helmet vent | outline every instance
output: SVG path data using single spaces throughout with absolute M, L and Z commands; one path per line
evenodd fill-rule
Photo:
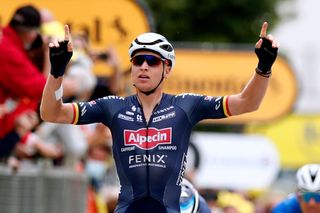
M 173 50 L 172 46 L 165 44 L 166 45 L 162 45 L 159 47 L 169 52 L 173 51 Z
M 310 176 L 313 183 L 315 179 L 316 178 L 316 174 L 312 174 L 312 171 L 310 171 Z
M 135 39 L 135 42 L 140 45 L 152 45 L 157 44 L 163 42 L 163 40 L 161 39 L 156 40 L 152 42 L 142 42 L 137 39 Z

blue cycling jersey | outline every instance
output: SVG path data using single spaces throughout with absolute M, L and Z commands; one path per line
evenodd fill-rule
M 296 195 L 294 194 L 290 194 L 287 198 L 278 204 L 272 209 L 272 213 L 302 213 L 302 211 Z
M 228 97 L 213 97 L 194 94 L 185 94 L 175 95 L 163 94 L 160 103 L 155 107 L 148 123 L 144 116 L 143 109 L 136 95 L 131 96 L 124 98 L 116 96 L 109 96 L 89 102 L 73 103 L 75 115 L 74 120 L 74 124 L 86 124 L 96 122 L 100 122 L 109 127 L 112 133 L 113 143 L 113 154 L 121 186 L 118 202 L 115 212 L 119 213 L 126 212 L 147 212 L 142 210 L 138 210 L 140 207 L 144 209 L 150 204 L 153 213 L 158 209 L 163 209 L 158 212 L 180 212 L 179 201 L 181 189 L 181 183 L 185 167 L 187 149 L 192 128 L 196 123 L 203 119 L 214 118 L 223 118 L 229 116 L 228 109 Z M 159 204 L 159 208 L 152 208 L 156 203 Z

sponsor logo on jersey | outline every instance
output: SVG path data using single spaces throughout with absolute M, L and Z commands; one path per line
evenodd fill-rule
M 137 120 L 137 122 L 143 122 L 142 115 L 141 114 L 137 114 L 136 118 Z
M 218 110 L 220 108 L 221 104 L 222 97 L 217 97 L 219 98 L 215 99 L 215 110 Z
M 86 106 L 84 106 L 81 110 L 81 116 L 83 116 L 87 111 Z
M 183 153 L 183 155 L 181 161 L 181 165 L 178 178 L 176 184 L 177 185 L 181 186 L 181 185 L 184 175 L 186 169 L 187 157 L 186 153 Z
M 156 129 L 158 128 L 142 128 L 135 131 L 133 130 L 124 130 L 124 145 L 127 146 L 131 146 L 133 145 L 145 150 L 149 150 L 154 148 L 158 146 L 159 145 L 167 144 L 171 144 L 172 140 L 172 128 Z
M 91 106 L 89 107 L 91 107 L 96 104 L 96 101 L 93 100 L 87 103 Z
M 152 119 L 152 122 L 156 123 L 157 122 L 168 119 L 175 117 L 175 111 L 172 112 L 167 114 L 166 114 L 155 117 Z
M 194 96 L 199 97 L 204 95 L 192 93 L 182 93 L 175 96 L 176 97 L 180 97 L 185 98 L 185 96 Z
M 177 150 L 177 146 L 173 146 L 171 145 L 167 146 L 165 145 L 161 145 L 163 146 L 158 146 L 158 150 L 160 150 L 173 151 Z
M 151 154 L 142 154 L 140 155 L 130 155 L 128 156 L 128 160 L 129 168 L 134 168 L 144 166 L 151 166 L 163 168 L 166 168 L 166 163 L 165 161 L 167 157 L 167 155 Z
M 125 99 L 122 97 L 111 95 L 110 96 L 106 96 L 102 98 L 106 100 L 112 99 L 116 99 L 123 100 Z
M 134 112 L 128 111 L 126 111 L 125 114 L 131 116 L 135 115 L 134 114 Z
M 128 121 L 132 121 L 133 123 L 134 119 L 134 118 L 131 117 L 120 113 L 118 114 L 118 118 L 124 120 Z
M 123 152 L 134 151 L 136 147 L 134 146 L 127 146 L 129 147 L 125 147 L 121 148 L 121 152 Z
M 131 109 L 134 113 L 135 112 L 137 108 L 135 107 L 137 106 L 132 106 Z
M 166 112 L 174 108 L 174 106 L 169 106 L 169 107 L 155 111 L 154 114 L 154 115 Z
M 209 101 L 210 101 L 214 98 L 211 96 L 206 96 L 205 95 L 204 100 Z

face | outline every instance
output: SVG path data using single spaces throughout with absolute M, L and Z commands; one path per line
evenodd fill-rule
M 36 39 L 39 34 L 39 30 L 37 29 L 32 29 L 28 30 L 22 31 L 22 37 L 21 37 L 23 41 L 25 49 L 28 50 L 31 46 L 32 44 Z
M 164 78 L 167 78 L 170 72 L 171 68 L 168 64 L 169 63 L 161 61 L 161 57 L 159 55 L 149 51 L 141 51 L 137 53 L 133 56 L 133 57 L 131 69 L 131 75 L 133 84 L 135 85 L 138 90 L 143 91 L 149 91 L 156 87 L 159 83 L 161 81 L 163 70 L 164 68 Z M 146 61 L 143 55 L 144 55 L 148 55 Z M 161 86 L 158 87 L 161 88 Z
M 314 193 L 310 192 L 300 193 L 299 191 L 298 196 L 299 202 L 303 213 L 315 213 L 320 212 L 320 194 L 318 193 Z

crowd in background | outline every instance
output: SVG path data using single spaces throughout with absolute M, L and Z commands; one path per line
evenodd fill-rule
M 1 27 L 0 42 L 0 65 L 1 69 L 0 86 L 0 156 L 1 162 L 14 170 L 18 170 L 22 167 L 35 166 L 39 160 L 49 160 L 54 167 L 62 166 L 81 173 L 86 173 L 90 179 L 93 193 L 101 191 L 104 200 L 112 203 L 116 201 L 119 186 L 111 155 L 111 137 L 110 132 L 104 125 L 100 124 L 78 126 L 48 123 L 41 121 L 38 111 L 42 93 L 50 67 L 48 49 L 48 43 L 54 39 L 63 39 L 64 31 L 64 25 L 56 20 L 49 9 L 38 9 L 30 5 L 26 5 L 17 9 L 7 25 Z M 119 58 L 115 49 L 111 46 L 102 51 L 95 51 L 91 48 L 88 36 L 83 32 L 73 32 L 74 53 L 71 62 L 67 68 L 63 86 L 64 94 L 63 98 L 65 102 L 72 101 L 86 101 L 109 95 L 117 94 L 121 72 Z M 97 77 L 93 70 L 95 62 L 99 60 L 112 67 L 112 73 L 107 76 Z
M 65 167 L 80 173 L 86 173 L 90 180 L 90 189 L 88 189 L 88 212 L 111 212 L 115 206 L 119 189 L 119 185 L 112 157 L 112 141 L 111 134 L 108 128 L 101 124 L 83 125 L 79 126 L 42 122 L 38 111 L 42 93 L 50 67 L 48 49 L 48 43 L 54 39 L 62 39 L 64 35 L 63 24 L 58 21 L 48 9 L 38 9 L 32 6 L 24 6 L 17 9 L 7 25 L 1 26 L 0 35 L 0 156 L 1 162 L 14 170 L 18 170 L 22 167 L 35 166 L 39 160 L 47 160 L 52 162 L 53 167 Z M 63 98 L 65 102 L 74 101 L 88 101 L 109 95 L 118 95 L 122 73 L 119 56 L 113 47 L 108 47 L 103 52 L 94 50 L 91 46 L 88 36 L 85 32 L 72 32 L 72 37 L 74 48 L 74 53 L 65 75 L 63 83 Z M 217 189 L 199 189 L 199 193 L 204 197 L 213 212 L 224 212 L 228 213 L 239 212 L 245 213 L 256 212 L 270 212 L 271 208 L 285 196 L 283 195 L 275 196 L 260 200 L 246 192 Z M 106 63 L 113 68 L 110 75 L 100 77 L 96 76 L 93 69 L 97 61 Z M 192 183 L 192 171 L 187 170 L 186 176 Z

